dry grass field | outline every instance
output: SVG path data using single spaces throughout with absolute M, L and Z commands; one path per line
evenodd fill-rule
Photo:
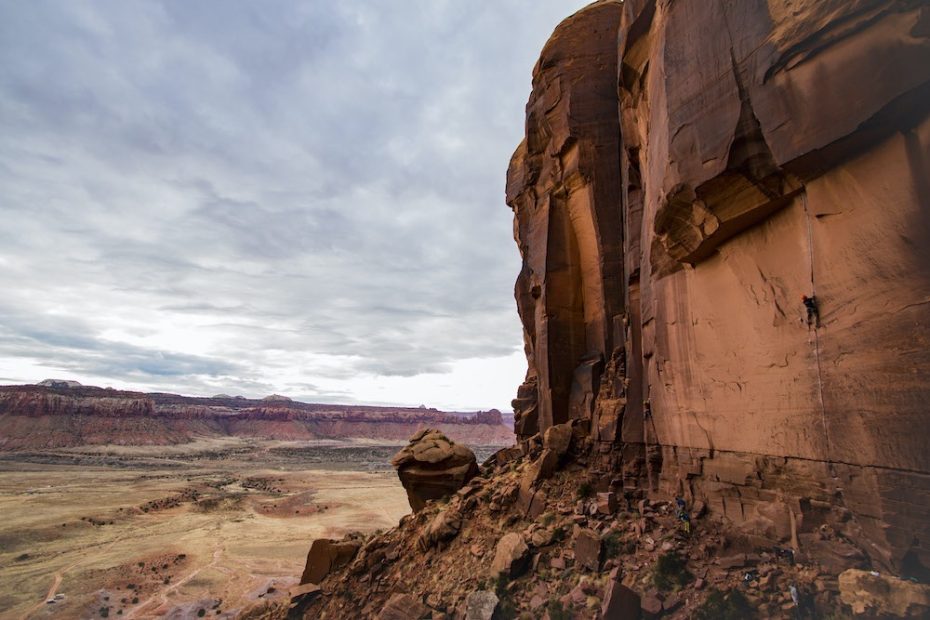
M 386 462 L 397 447 L 356 444 L 349 446 L 227 440 L 168 447 L 102 447 L 0 455 L 0 618 L 191 618 L 195 617 L 230 618 L 251 604 L 285 597 L 287 588 L 297 582 L 311 541 L 319 537 L 338 537 L 349 531 L 392 527 L 409 509 L 403 489 Z

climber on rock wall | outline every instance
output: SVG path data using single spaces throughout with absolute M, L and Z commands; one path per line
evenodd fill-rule
M 808 297 L 807 295 L 802 296 L 802 301 L 807 311 L 807 326 L 819 326 L 819 310 L 817 301 L 815 296 Z

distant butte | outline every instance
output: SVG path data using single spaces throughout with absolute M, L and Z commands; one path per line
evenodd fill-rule
M 420 428 L 438 428 L 457 441 L 471 445 L 510 445 L 515 438 L 498 411 L 462 413 L 415 408 L 302 403 L 283 396 L 274 395 L 258 400 L 222 395 L 203 398 L 161 393 L 144 393 L 83 386 L 73 381 L 48 380 L 36 385 L 0 386 L 0 451 L 69 447 L 84 445 L 165 445 L 185 443 L 201 438 L 232 436 L 287 440 L 349 439 L 354 438 L 404 442 Z

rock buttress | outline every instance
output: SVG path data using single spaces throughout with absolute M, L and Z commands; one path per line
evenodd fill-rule
M 930 399 L 930 11 L 925 1 L 630 1 L 595 3 L 558 26 L 534 70 L 524 140 L 513 156 L 507 178 L 507 199 L 515 214 L 514 234 L 524 262 L 515 290 L 525 335 L 529 371 L 514 403 L 517 434 L 525 438 L 571 419 L 596 451 L 591 463 L 603 471 L 602 487 L 697 501 L 761 539 L 791 543 L 800 552 L 820 553 L 817 531 L 826 524 L 883 568 L 926 577 L 930 561 L 930 464 L 926 404 Z M 801 297 L 816 298 L 820 317 L 808 326 Z
M 611 355 L 615 343 L 614 328 L 622 308 L 621 289 L 622 252 L 619 203 L 619 129 L 616 93 L 616 38 L 621 12 L 620 3 L 604 2 L 590 6 L 556 28 L 533 72 L 533 91 L 527 106 L 527 135 L 513 156 L 507 177 L 507 201 L 515 213 L 514 234 L 524 262 L 514 290 L 524 327 L 528 367 L 527 378 L 514 403 L 517 433 L 526 436 L 573 418 L 590 418 L 604 359 Z

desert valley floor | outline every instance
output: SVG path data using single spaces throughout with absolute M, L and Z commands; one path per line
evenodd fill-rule
M 198 617 L 229 618 L 254 603 L 286 596 L 288 587 L 297 583 L 311 540 L 320 537 L 339 537 L 350 531 L 393 527 L 410 510 L 405 493 L 388 461 L 398 447 L 360 443 L 307 443 L 229 439 L 166 447 L 91 447 L 2 454 L 0 464 L 0 618 L 99 618 Z M 479 460 L 491 451 L 477 449 Z

